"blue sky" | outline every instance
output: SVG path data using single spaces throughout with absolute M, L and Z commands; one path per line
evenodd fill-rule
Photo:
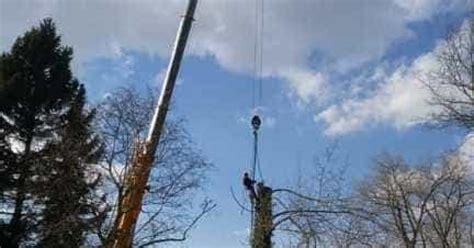
M 264 7 L 262 82 L 263 88 L 260 114 L 264 120 L 260 141 L 262 170 L 267 183 L 276 188 L 292 185 L 301 171 L 310 175 L 313 158 L 336 141 L 339 145 L 339 154 L 348 158 L 348 181 L 355 181 L 367 174 L 375 157 L 384 152 L 391 152 L 405 156 L 409 161 L 418 162 L 433 159 L 447 149 L 457 148 L 467 134 L 460 130 L 454 129 L 435 130 L 424 127 L 423 118 L 431 111 L 437 111 L 426 104 L 427 96 L 417 80 L 419 74 L 436 66 L 433 52 L 448 29 L 462 25 L 470 0 L 384 0 L 336 1 L 278 0 L 265 2 Z M 211 172 L 207 194 L 218 202 L 218 210 L 202 222 L 184 245 L 188 247 L 243 247 L 244 233 L 249 224 L 249 216 L 241 213 L 231 196 L 230 187 L 234 188 L 238 195 L 243 195 L 240 183 L 241 173 L 250 168 L 252 136 L 248 121 L 252 112 L 252 93 L 255 82 L 253 52 L 256 8 L 261 11 L 261 0 L 255 6 L 255 0 L 202 0 L 196 14 L 196 20 L 173 100 L 173 115 L 183 117 L 196 145 L 217 168 Z M 7 50 L 17 36 L 44 17 L 51 16 L 56 20 L 65 43 L 75 48 L 74 70 L 79 79 L 86 84 L 90 101 L 95 102 L 118 86 L 132 84 L 141 89 L 145 85 L 158 86 L 164 72 L 179 18 L 185 6 L 185 0 L 141 1 L 24 1 L 0 0 L 0 49 Z

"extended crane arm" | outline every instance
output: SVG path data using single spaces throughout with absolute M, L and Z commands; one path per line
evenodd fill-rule
M 187 41 L 192 24 L 194 14 L 197 4 L 197 0 L 189 0 L 185 14 L 180 24 L 170 61 L 164 81 L 161 92 L 150 127 L 148 135 L 145 142 L 137 142 L 131 166 L 125 178 L 123 194 L 120 199 L 114 226 L 111 231 L 108 238 L 106 247 L 113 248 L 128 248 L 132 246 L 135 227 L 141 210 L 143 197 L 153 162 L 165 121 L 176 80 Z

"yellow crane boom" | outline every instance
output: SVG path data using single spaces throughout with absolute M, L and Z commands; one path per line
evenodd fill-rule
M 184 17 L 183 17 L 179 27 L 172 54 L 162 88 L 161 92 L 150 127 L 148 135 L 145 141 L 138 141 L 135 145 L 135 147 L 130 170 L 126 172 L 125 180 L 122 195 L 117 209 L 117 213 L 114 225 L 109 235 L 107 242 L 106 247 L 111 248 L 128 248 L 132 246 L 135 228 L 141 210 L 143 198 L 153 162 L 156 150 L 158 146 L 160 138 L 165 121 L 177 77 L 187 41 L 192 25 L 194 13 L 197 5 L 197 0 L 189 0 Z

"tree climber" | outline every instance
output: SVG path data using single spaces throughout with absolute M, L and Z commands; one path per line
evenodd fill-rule
M 250 178 L 248 173 L 246 172 L 244 172 L 243 180 L 243 184 L 248 191 L 249 191 L 249 196 L 253 205 L 254 201 L 256 200 L 258 204 L 258 197 L 255 190 L 254 185 L 256 182 L 256 181 Z

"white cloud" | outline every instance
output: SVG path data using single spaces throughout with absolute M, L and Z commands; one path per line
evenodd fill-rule
M 155 84 L 160 86 L 161 87 L 165 78 L 167 70 L 167 68 L 164 68 L 155 75 L 155 81 L 154 79 Z
M 263 75 L 286 79 L 302 102 L 312 102 L 321 98 L 323 81 L 327 80 L 325 75 L 331 71 L 343 72 L 348 69 L 358 67 L 364 62 L 376 60 L 395 42 L 413 37 L 412 31 L 406 27 L 407 22 L 429 18 L 436 12 L 462 8 L 469 0 L 437 1 L 420 0 L 364 1 L 343 0 L 339 1 L 309 0 L 288 1 L 265 1 L 264 18 L 265 26 L 263 35 L 264 43 L 263 53 L 264 61 Z M 4 41 L 0 46 L 3 51 L 12 43 L 14 38 L 33 25 L 42 17 L 50 16 L 55 19 L 66 43 L 74 47 L 76 60 L 80 63 L 96 57 L 117 55 L 122 48 L 167 56 L 170 52 L 176 29 L 186 1 L 180 0 L 157 1 L 153 0 L 129 0 L 111 1 L 107 0 L 87 1 L 43 0 L 2 0 L 0 11 L 0 40 Z M 212 56 L 223 67 L 230 70 L 249 73 L 254 69 L 254 62 L 255 0 L 200 0 L 188 53 L 200 56 Z M 318 55 L 315 59 L 323 62 L 325 68 L 309 69 L 308 60 L 315 51 Z
M 459 149 L 459 151 L 460 159 L 474 171 L 474 132 L 471 132 L 465 137 Z
M 431 94 L 420 80 L 420 76 L 437 68 L 437 61 L 434 53 L 430 52 L 417 58 L 408 66 L 402 65 L 389 75 L 378 68 L 370 80 L 381 80 L 380 85 L 373 93 L 366 97 L 345 99 L 342 103 L 335 104 L 318 114 L 315 118 L 316 121 L 322 121 L 327 125 L 326 134 L 331 135 L 337 135 L 363 129 L 368 126 L 383 123 L 391 125 L 399 129 L 406 128 L 423 121 L 428 114 L 437 110 L 426 102 Z
M 279 73 L 290 85 L 291 89 L 293 89 L 292 93 L 296 94 L 301 101 L 305 104 L 312 103 L 319 103 L 324 102 L 327 98 L 329 93 L 328 90 L 328 85 L 326 76 L 319 72 L 314 72 L 310 70 L 306 70 L 297 68 L 289 68 Z
M 418 57 L 409 64 L 401 64 L 392 72 L 387 72 L 385 64 L 381 65 L 375 69 L 372 75 L 363 75 L 358 78 L 353 79 L 356 83 L 352 85 L 352 89 L 341 102 L 334 103 L 315 116 L 315 121 L 323 122 L 326 126 L 325 133 L 329 135 L 338 135 L 360 130 L 374 125 L 383 124 L 392 126 L 398 129 L 403 129 L 419 123 L 429 121 L 429 116 L 441 110 L 439 106 L 435 106 L 429 103 L 432 96 L 430 91 L 423 81 L 429 79 L 431 84 L 436 83 L 436 79 L 429 76 L 433 72 L 439 71 L 439 63 L 437 57 L 446 47 L 446 42 L 440 40 L 433 50 Z M 444 84 L 437 84 L 438 90 L 447 96 L 463 99 L 465 95 L 451 86 Z M 363 95 L 359 94 L 360 82 L 377 86 L 373 91 Z M 464 32 L 468 26 L 467 19 L 462 25 L 459 32 Z
M 434 57 L 431 53 L 421 56 L 409 65 L 402 65 L 393 72 L 381 65 L 370 75 L 365 75 L 361 78 L 351 78 L 349 92 L 335 94 L 331 74 L 342 75 L 350 69 L 360 68 L 367 62 L 377 62 L 394 43 L 415 37 L 406 24 L 414 21 L 425 20 L 442 11 L 460 11 L 469 4 L 469 0 L 409 0 L 365 1 L 343 0 L 339 1 L 309 0 L 279 1 L 265 1 L 263 43 L 263 76 L 280 78 L 288 83 L 291 94 L 302 105 L 317 109 L 326 106 L 324 110 L 315 116 L 315 120 L 327 124 L 326 134 L 333 135 L 342 134 L 362 129 L 366 126 L 387 123 L 401 129 L 418 123 L 423 116 L 431 110 L 426 103 L 427 93 L 417 78 L 420 72 L 434 67 Z M 74 47 L 76 62 L 80 63 L 99 57 L 109 57 L 121 62 L 117 69 L 122 78 L 128 78 L 133 72 L 134 60 L 126 51 L 137 51 L 157 54 L 166 58 L 170 53 L 178 23 L 186 2 L 182 0 L 157 1 L 153 0 L 87 1 L 41 0 L 30 1 L 20 0 L 1 0 L 0 17 L 0 40 L 7 41 L 0 44 L 1 49 L 6 50 L 16 36 L 37 23 L 41 17 L 52 16 L 57 23 L 65 43 Z M 196 19 L 187 51 L 192 56 L 211 56 L 224 68 L 235 72 L 252 73 L 255 67 L 254 53 L 255 15 L 255 0 L 200 0 L 196 15 Z M 369 90 L 367 81 L 378 82 L 376 90 Z M 162 78 L 163 72 L 157 72 L 157 80 Z M 310 59 L 320 66 L 310 65 Z
M 114 60 L 117 64 L 115 70 L 118 75 L 122 78 L 128 78 L 133 74 L 135 73 L 134 67 L 135 63 L 133 56 L 132 56 L 124 51 L 122 47 L 121 47 L 117 44 L 113 44 L 111 47 L 114 56 Z
M 268 128 L 274 128 L 276 124 L 277 123 L 276 118 L 275 118 L 271 116 L 267 116 L 263 118 L 263 122 L 262 120 L 264 126 Z
M 405 17 L 409 20 L 423 19 L 427 18 L 433 14 L 442 11 L 446 11 L 446 10 L 458 8 L 470 2 L 468 1 L 462 1 L 440 0 L 394 0 L 395 4 L 396 4 L 407 12 Z

